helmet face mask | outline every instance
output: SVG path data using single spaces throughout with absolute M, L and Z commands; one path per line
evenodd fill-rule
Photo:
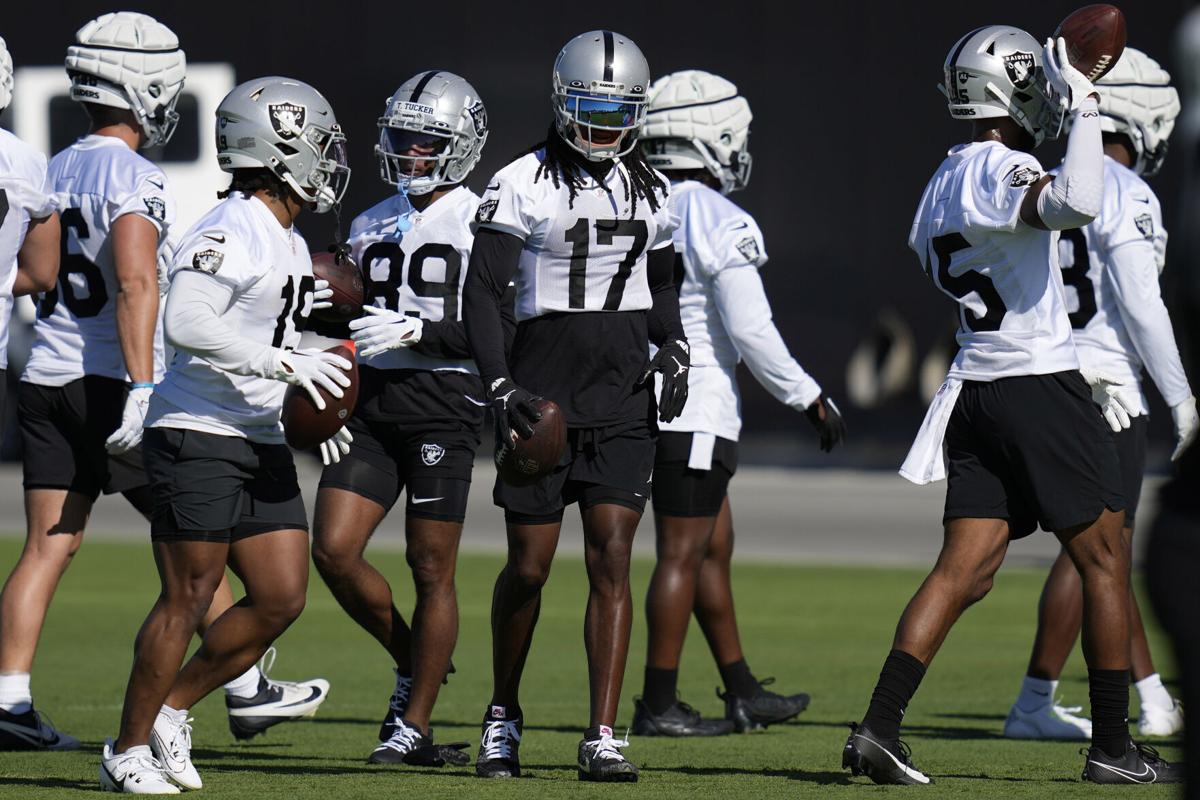
M 576 37 L 565 45 L 556 59 L 552 76 L 552 100 L 557 131 L 566 143 L 589 160 L 600 161 L 618 158 L 631 152 L 637 143 L 638 131 L 645 120 L 648 106 L 649 67 L 639 48 L 628 38 L 610 31 L 593 31 Z
M 388 101 L 385 113 L 377 122 L 381 134 L 375 149 L 382 180 L 407 194 L 422 195 L 441 187 L 461 183 L 478 162 L 489 131 L 486 109 L 472 85 L 457 75 L 443 71 L 432 71 L 415 76 L 402 84 Z

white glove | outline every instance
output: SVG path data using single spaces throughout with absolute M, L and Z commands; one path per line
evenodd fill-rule
M 1174 422 L 1177 445 L 1171 457 L 1171 461 L 1177 461 L 1196 439 L 1198 431 L 1200 431 L 1200 417 L 1197 412 L 1196 398 L 1192 396 L 1172 407 L 1171 411 Z
M 373 306 L 364 306 L 365 316 L 352 320 L 349 324 L 352 338 L 356 345 L 361 356 L 366 357 L 398 348 L 411 347 L 420 341 L 424 322 L 418 317 L 413 317 L 394 311 Z
M 1094 85 L 1084 75 L 1071 65 L 1068 57 L 1065 39 L 1060 37 L 1056 40 L 1048 38 L 1044 46 L 1043 59 L 1043 71 L 1047 80 L 1052 102 L 1057 102 L 1061 109 L 1067 112 L 1074 112 L 1088 96 L 1096 92 Z
M 304 388 L 319 411 L 323 411 L 327 405 L 316 389 L 323 388 L 338 400 L 344 396 L 343 387 L 350 386 L 350 377 L 345 373 L 353 367 L 350 362 L 338 355 L 314 349 L 291 351 L 279 351 L 279 366 L 274 378 Z
M 350 449 L 349 445 L 353 440 L 351 433 L 343 426 L 334 436 L 318 445 L 324 465 L 337 464 L 340 460 L 342 455 L 348 454 Z
M 1092 397 L 1095 404 L 1099 406 L 1104 417 L 1113 432 L 1119 432 L 1130 427 L 1132 410 L 1122 398 L 1117 387 L 1124 385 L 1119 381 L 1105 375 L 1085 369 L 1080 369 L 1081 374 L 1092 389 Z
M 113 455 L 120 455 L 136 447 L 142 439 L 144 423 L 153 387 L 146 386 L 132 389 L 128 393 L 123 410 L 121 426 L 106 440 L 105 445 L 107 452 Z
M 328 281 L 317 278 L 314 283 L 312 310 L 319 310 L 331 308 L 333 305 L 331 299 L 333 295 L 333 291 Z

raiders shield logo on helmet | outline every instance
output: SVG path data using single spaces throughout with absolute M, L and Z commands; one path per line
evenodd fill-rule
M 223 253 L 212 249 L 205 249 L 195 253 L 192 260 L 192 267 L 210 274 L 215 274 L 219 269 L 223 261 Z
M 1144 238 L 1151 239 L 1154 237 L 1154 227 L 1153 220 L 1150 214 L 1142 214 L 1134 218 L 1135 225 Z
M 293 139 L 301 133 L 305 125 L 307 111 L 304 105 L 290 103 L 269 104 L 269 111 L 272 128 L 282 139 Z
M 475 133 L 477 137 L 482 137 L 487 133 L 488 127 L 488 122 L 486 110 L 482 102 L 480 101 L 470 108 L 468 112 L 471 116 Z
M 1005 70 L 1014 87 L 1021 89 L 1028 87 L 1033 81 L 1035 66 L 1033 53 L 1018 51 L 1004 57 Z
M 421 455 L 423 463 L 428 466 L 432 466 L 438 463 L 442 458 L 445 451 L 441 445 L 427 443 L 422 445 L 421 451 Z
M 157 197 L 142 198 L 150 216 L 160 221 L 165 221 L 166 208 L 164 200 Z

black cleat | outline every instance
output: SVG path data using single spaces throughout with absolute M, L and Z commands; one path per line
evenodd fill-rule
M 920 772 L 911 762 L 911 754 L 907 745 L 898 738 L 889 740 L 878 737 L 864 726 L 850 723 L 851 732 L 843 749 L 842 767 L 850 769 L 854 776 L 865 775 L 877 784 L 916 785 L 925 785 L 933 783 L 932 779 Z
M 754 696 L 748 699 L 742 698 L 731 692 L 723 693 L 717 688 L 717 696 L 725 702 L 725 718 L 732 722 L 736 731 L 743 732 L 763 729 L 772 724 L 781 723 L 798 715 L 808 707 L 811 699 L 808 694 L 781 695 L 767 690 L 763 688 L 775 682 L 773 678 L 768 678 L 760 682 L 759 687 Z
M 523 720 L 520 715 L 509 719 L 504 706 L 490 706 L 488 714 L 482 724 L 481 740 L 476 762 L 476 775 L 485 778 L 520 778 L 519 748 L 523 729 Z
M 29 750 L 42 750 L 53 751 L 79 749 L 80 743 L 76 738 L 55 729 L 49 719 L 32 708 L 22 713 L 14 714 L 0 709 L 0 751 Z
M 653 714 L 640 697 L 635 699 L 635 713 L 633 727 L 633 734 L 645 736 L 696 737 L 728 735 L 734 731 L 734 723 L 727 719 L 705 719 L 689 705 L 678 700 L 661 714 Z
M 412 685 L 411 677 L 398 676 L 395 690 L 389 701 L 388 710 L 384 717 L 379 730 L 378 738 L 380 742 L 385 742 L 390 739 L 395 730 L 397 720 L 404 716 L 407 711 Z
M 636 782 L 638 778 L 638 768 L 626 759 L 619 748 L 629 745 L 628 739 L 618 741 L 613 738 L 611 728 L 604 726 L 598 726 L 585 731 L 584 738 L 579 744 L 578 757 L 578 775 L 580 780 L 598 782 Z
M 465 742 L 442 745 L 434 744 L 431 738 L 401 718 L 397 718 L 391 737 L 376 748 L 367 759 L 368 763 L 381 764 L 404 764 L 412 766 L 441 767 L 447 764 L 462 766 L 469 763 L 469 757 L 462 751 L 468 746 Z
M 1182 764 L 1173 764 L 1162 759 L 1153 747 L 1146 745 L 1138 745 L 1130 741 L 1128 748 L 1120 758 L 1113 758 L 1098 747 L 1086 748 L 1080 751 L 1085 757 L 1082 781 L 1104 784 L 1182 783 L 1184 779 L 1184 768 Z

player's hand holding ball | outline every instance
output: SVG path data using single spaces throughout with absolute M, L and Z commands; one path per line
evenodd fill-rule
M 349 453 L 350 449 L 349 444 L 354 441 L 351 434 L 345 427 L 341 427 L 334 436 L 318 445 L 323 464 L 326 466 L 340 462 L 341 456 Z
M 663 345 L 658 351 L 641 377 L 641 383 L 647 381 L 655 372 L 663 375 L 663 383 L 658 405 L 660 422 L 670 422 L 681 414 L 686 404 L 688 393 L 688 373 L 690 369 L 690 348 L 686 340 L 673 340 Z
M 811 404 L 805 411 L 805 415 L 819 435 L 821 450 L 828 453 L 845 438 L 846 430 L 844 420 L 832 398 L 824 394 Z
M 344 389 L 352 384 L 348 372 L 353 366 L 351 362 L 340 356 L 330 352 L 313 349 L 308 350 L 280 351 L 275 378 L 304 389 L 312 400 L 318 411 L 323 411 L 326 406 L 325 400 L 321 397 L 317 387 L 322 388 L 335 398 L 340 399 L 344 396 Z
M 540 399 L 516 385 L 511 379 L 501 378 L 493 382 L 490 391 L 491 403 L 496 422 L 498 439 L 501 443 L 515 441 L 516 437 L 528 440 L 534 435 L 533 425 L 542 419 L 542 414 L 536 407 L 535 402 Z
M 1052 102 L 1057 102 L 1061 110 L 1068 113 L 1076 111 L 1088 96 L 1096 93 L 1095 87 L 1087 77 L 1072 65 L 1068 57 L 1066 40 L 1062 36 L 1055 38 L 1048 38 L 1044 46 L 1043 61 L 1043 68 Z
M 365 315 L 349 322 L 351 336 L 361 356 L 367 357 L 394 349 L 414 346 L 422 339 L 423 323 L 421 319 L 388 309 L 371 306 L 364 306 Z

